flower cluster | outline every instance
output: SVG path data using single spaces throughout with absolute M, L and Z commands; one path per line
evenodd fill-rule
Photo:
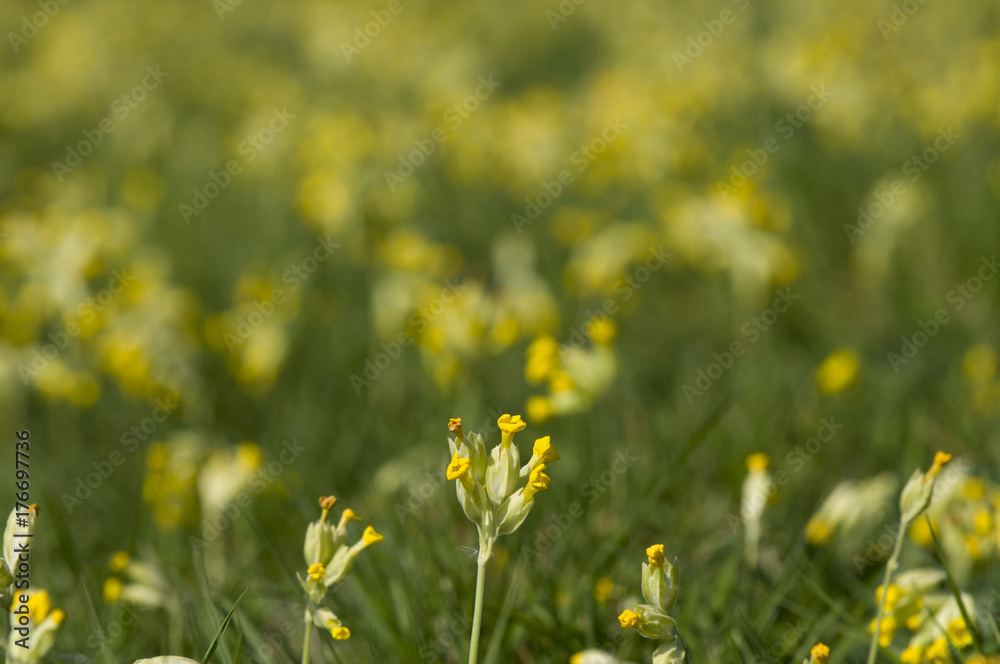
M 527 416 L 533 422 L 544 422 L 552 417 L 586 411 L 610 386 L 618 374 L 618 361 L 613 346 L 617 333 L 617 326 L 611 318 L 601 315 L 586 325 L 586 336 L 592 341 L 592 348 L 584 346 L 584 337 L 575 330 L 567 345 L 560 345 L 554 337 L 547 335 L 536 339 L 526 350 L 525 379 L 532 384 L 546 383 L 548 395 L 536 395 L 529 398 L 525 405 Z
M 449 420 L 449 430 L 456 435 L 448 441 L 453 456 L 446 470 L 446 479 L 456 481 L 456 494 L 466 515 L 477 527 L 479 535 L 479 561 L 482 565 L 491 557 L 496 540 L 500 536 L 512 533 L 522 524 L 534 505 L 534 495 L 548 487 L 550 479 L 545 472 L 547 464 L 560 459 L 548 436 L 535 440 L 531 458 L 521 467 L 518 447 L 513 441 L 515 434 L 527 427 L 520 415 L 505 414 L 497 420 L 501 433 L 501 442 L 488 455 L 481 435 L 477 433 L 464 434 L 460 418 Z
M 662 642 L 653 654 L 653 664 L 688 664 L 688 650 L 677 624 L 672 615 L 674 604 L 679 590 L 679 573 L 676 558 L 672 564 L 665 560 L 663 544 L 657 544 L 647 548 L 648 563 L 642 564 L 642 594 L 648 603 L 638 605 L 632 609 L 625 610 L 618 618 L 623 628 L 636 628 L 642 636 Z
M 951 661 L 950 645 L 959 650 L 973 646 L 973 638 L 955 596 L 941 587 L 947 577 L 943 570 L 931 568 L 919 568 L 902 573 L 888 587 L 878 586 L 875 597 L 877 603 L 885 602 L 884 615 L 879 627 L 874 619 L 869 628 L 873 632 L 878 628 L 878 643 L 885 648 L 892 643 L 899 628 L 903 627 L 913 633 L 900 657 L 903 664 L 937 664 Z M 973 599 L 963 593 L 962 600 L 966 613 L 974 613 Z
M 336 527 L 326 520 L 337 501 L 335 496 L 320 497 L 319 504 L 322 511 L 319 519 L 309 524 L 304 541 L 304 555 L 307 568 L 305 577 L 297 575 L 311 603 L 306 612 L 306 622 L 330 631 L 332 637 L 337 640 L 349 639 L 350 631 L 331 610 L 317 606 L 323 599 L 331 587 L 343 581 L 350 571 L 359 553 L 368 546 L 381 542 L 384 538 L 370 526 L 366 527 L 360 540 L 349 547 L 346 543 L 346 528 L 349 521 L 361 519 L 349 508 L 344 510 Z
M 8 664 L 34 664 L 40 662 L 53 645 L 59 627 L 65 619 L 65 613 L 60 609 L 53 610 L 48 592 L 41 589 L 22 589 L 15 584 L 14 577 L 23 577 L 23 569 L 19 570 L 19 566 L 34 545 L 34 534 L 38 511 L 37 505 L 31 504 L 24 513 L 14 508 L 9 515 L 3 537 L 3 558 L 0 562 L 0 600 L 9 611 L 10 627 L 6 640 L 7 660 Z

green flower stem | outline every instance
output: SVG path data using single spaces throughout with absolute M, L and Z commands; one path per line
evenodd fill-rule
M 892 575 L 898 565 L 898 561 L 901 551 L 906 531 L 909 525 L 909 522 L 901 520 L 900 529 L 890 558 L 886 565 L 886 569 L 882 586 L 882 594 L 877 615 L 875 629 L 868 655 L 867 664 L 874 664 L 876 660 L 876 656 L 882 621 Z
M 305 633 L 303 651 L 302 664 L 308 664 L 310 656 L 311 639 L 311 635 L 313 624 L 307 611 L 305 626 Z
M 469 658 L 469 664 L 477 664 L 483 599 L 485 582 L 486 560 L 479 560 L 476 587 L 476 591 Z

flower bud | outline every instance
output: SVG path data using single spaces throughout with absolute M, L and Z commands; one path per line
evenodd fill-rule
M 517 487 L 519 476 L 519 461 L 517 447 L 512 443 L 506 446 L 501 445 L 492 450 L 486 474 L 486 489 L 490 499 L 495 505 L 499 505 L 512 495 Z
M 642 572 L 642 593 L 647 602 L 662 609 L 667 615 L 671 614 L 677 595 L 679 584 L 679 571 L 675 560 L 673 564 L 666 562 L 659 566 L 643 563 Z
M 517 530 L 530 512 L 534 502 L 533 497 L 526 497 L 523 488 L 515 491 L 513 495 L 506 501 L 501 506 L 497 513 L 498 531 L 499 536 L 509 534 Z

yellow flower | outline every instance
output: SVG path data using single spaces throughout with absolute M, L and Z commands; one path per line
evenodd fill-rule
M 346 508 L 343 512 L 341 517 L 340 522 L 338 527 L 344 527 L 348 521 L 353 520 L 361 520 L 351 508 Z
M 912 646 L 904 649 L 900 656 L 900 661 L 904 664 L 920 664 L 923 660 L 923 647 Z
M 112 572 L 118 573 L 123 571 L 130 561 L 129 555 L 124 551 L 118 551 L 110 558 L 109 567 Z
M 325 569 L 323 565 L 319 563 L 315 563 L 309 567 L 307 571 L 310 577 L 314 580 L 318 580 L 324 577 L 325 573 Z
M 993 532 L 993 521 L 990 513 L 986 510 L 981 508 L 976 511 L 973 517 L 973 526 L 977 534 L 984 538 Z
M 471 460 L 466 458 L 461 458 L 456 451 L 456 453 L 454 453 L 451 461 L 446 470 L 446 476 L 449 481 L 460 479 L 468 473 L 471 467 Z
M 599 578 L 593 590 L 593 595 L 596 602 L 602 603 L 610 597 L 614 587 L 614 582 L 609 576 L 604 576 Z
M 535 467 L 530 473 L 528 483 L 525 487 L 523 493 L 525 500 L 531 500 L 536 492 L 546 489 L 551 480 L 544 472 L 545 464 L 543 463 Z
M 549 398 L 542 396 L 532 396 L 526 401 L 525 408 L 529 419 L 536 423 L 541 423 L 550 419 L 555 413 L 554 406 Z
M 903 598 L 904 592 L 902 588 L 894 584 L 890 584 L 888 593 L 885 599 L 885 614 L 893 612 L 902 596 Z M 881 604 L 882 600 L 883 585 L 877 587 L 875 594 L 875 600 L 876 604 Z
M 950 664 L 951 660 L 951 656 L 947 641 L 946 639 L 939 639 L 932 642 L 925 651 L 922 660 L 928 664 Z
M 987 344 L 979 344 L 969 349 L 963 360 L 963 372 L 969 381 L 975 383 L 987 383 L 995 375 L 998 364 L 998 357 L 996 351 Z
M 818 643 L 810 650 L 811 661 L 810 659 L 810 664 L 827 664 L 829 660 L 830 648 L 822 643 Z
M 637 627 L 642 624 L 642 619 L 636 612 L 627 609 L 618 617 L 622 627 L 629 628 Z
M 748 456 L 746 460 L 746 466 L 749 471 L 762 471 L 767 469 L 770 463 L 770 459 L 768 455 L 764 453 L 756 453 Z
M 327 512 L 332 509 L 335 505 L 337 500 L 335 496 L 331 495 L 332 496 L 321 497 L 319 500 L 319 504 L 324 511 Z
M 372 526 L 367 526 L 363 534 L 362 539 L 366 545 L 378 544 L 384 540 L 384 536 L 376 532 Z
M 922 546 L 928 547 L 932 546 L 933 542 L 931 532 L 931 528 L 926 519 L 918 519 L 910 525 L 909 533 L 910 537 L 917 543 Z
M 551 372 L 557 367 L 559 358 L 559 345 L 552 336 L 545 336 L 534 341 L 528 348 L 526 354 L 528 359 L 525 368 L 525 379 L 532 384 L 536 384 L 546 379 Z
M 560 458 L 558 454 L 555 446 L 551 444 L 549 435 L 536 440 L 533 449 L 533 454 L 539 458 L 541 463 L 550 463 Z
M 821 363 L 816 372 L 816 379 L 820 391 L 826 394 L 834 394 L 843 391 L 854 382 L 858 374 L 860 362 L 856 353 L 851 349 L 839 349 L 831 354 Z
M 118 599 L 121 593 L 123 586 L 121 580 L 116 577 L 109 577 L 105 582 L 103 588 L 103 598 L 106 604 L 114 604 Z
M 27 606 L 29 618 L 37 624 L 44 620 L 51 610 L 51 603 L 49 595 L 47 591 L 43 590 L 31 594 L 28 599 Z
M 513 415 L 505 414 L 498 419 L 498 426 L 503 433 L 511 435 L 521 431 L 526 427 L 526 423 L 522 419 L 520 415 Z
M 940 451 L 935 454 L 932 466 L 927 473 L 927 480 L 935 478 L 943 467 L 952 460 L 952 455 Z
M 959 616 L 949 624 L 947 628 L 947 632 L 949 639 L 956 648 L 964 648 L 972 644 L 973 640 L 970 632 L 963 618 Z
M 348 628 L 341 626 L 332 625 L 333 621 L 327 624 L 330 629 L 332 637 L 336 640 L 347 640 L 350 636 L 350 632 Z
M 981 500 L 985 494 L 985 486 L 982 480 L 978 478 L 973 477 L 969 478 L 963 483 L 962 492 L 965 498 L 972 501 Z
M 826 544 L 830 539 L 832 535 L 832 531 L 829 525 L 825 520 L 819 519 L 812 519 L 807 525 L 805 533 L 805 537 L 809 543 L 815 546 L 820 546 Z
M 65 619 L 66 613 L 61 609 L 56 609 L 51 613 L 50 617 L 57 625 L 61 625 Z
M 608 348 L 613 342 L 617 334 L 617 326 L 611 318 L 602 317 L 592 323 L 589 327 L 588 334 L 594 343 Z
M 647 555 L 650 566 L 654 569 L 662 567 L 665 561 L 664 554 L 664 545 L 660 544 L 649 546 L 646 550 Z
M 460 418 L 449 418 L 448 429 L 451 432 L 456 434 L 456 438 L 460 441 L 464 440 L 464 433 L 462 427 L 462 422 Z
M 501 448 L 505 450 L 508 449 L 512 442 L 514 434 L 522 430 L 526 427 L 526 423 L 522 419 L 520 415 L 513 415 L 505 414 L 498 419 L 498 426 L 502 432 L 501 443 Z

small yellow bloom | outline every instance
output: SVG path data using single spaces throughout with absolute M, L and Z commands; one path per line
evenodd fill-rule
M 832 353 L 821 363 L 816 372 L 816 379 L 820 391 L 826 394 L 833 394 L 841 392 L 850 386 L 855 380 L 859 371 L 860 361 L 856 353 L 851 349 L 841 349 Z
M 331 495 L 332 496 L 320 497 L 319 502 L 320 507 L 324 510 L 327 511 L 331 510 L 335 505 L 337 500 L 335 496 Z
M 829 660 L 830 648 L 822 643 L 818 643 L 811 649 L 810 653 L 811 659 L 810 664 L 827 664 Z
M 573 391 L 576 387 L 576 383 L 572 377 L 567 372 L 560 370 L 552 372 L 549 378 L 549 389 L 551 393 L 568 392 Z
M 611 318 L 606 317 L 602 317 L 590 324 L 588 334 L 594 343 L 608 348 L 613 342 L 617 335 L 617 326 Z
M 918 519 L 911 524 L 909 530 L 909 534 L 912 539 L 921 546 L 930 547 L 933 543 L 931 532 L 931 528 L 926 519 Z
M 932 642 L 925 651 L 923 657 L 923 661 L 928 664 L 948 664 L 952 661 L 948 644 L 946 639 L 939 639 Z
M 103 588 L 103 598 L 106 604 L 114 604 L 120 596 L 123 586 L 121 580 L 116 577 L 109 577 L 105 582 Z
M 963 496 L 969 500 L 974 501 L 981 500 L 985 495 L 985 485 L 981 479 L 974 477 L 970 477 L 963 483 L 962 490 Z
M 912 646 L 904 649 L 900 656 L 900 661 L 904 664 L 920 664 L 923 660 L 923 647 Z
M 525 368 L 525 379 L 532 384 L 540 383 L 547 378 L 552 371 L 557 368 L 559 357 L 559 345 L 552 336 L 545 336 L 534 341 L 528 348 L 526 354 L 528 359 Z
M 891 613 L 897 605 L 899 600 L 903 597 L 904 593 L 902 588 L 894 584 L 890 584 L 888 593 L 885 599 L 885 613 Z M 881 604 L 882 600 L 883 585 L 877 587 L 875 594 L 875 600 L 876 604 Z
M 526 426 L 526 422 L 523 421 L 520 415 L 513 415 L 505 414 L 498 419 L 498 426 L 504 434 L 512 435 L 523 430 Z
M 544 396 L 532 396 L 525 402 L 525 408 L 528 418 L 535 423 L 542 423 L 552 418 L 555 414 L 555 409 L 550 399 Z
M 62 609 L 56 609 L 51 613 L 51 617 L 53 621 L 58 625 L 60 625 L 64 622 L 66 614 Z
M 449 420 L 448 427 L 449 431 L 456 434 L 457 439 L 460 441 L 464 440 L 464 433 L 462 427 L 462 422 L 460 418 L 450 418 Z
M 325 575 L 325 569 L 323 565 L 319 563 L 315 563 L 309 567 L 307 571 L 309 575 L 313 580 L 317 580 L 322 579 Z
M 110 558 L 109 567 L 112 572 L 119 573 L 123 571 L 130 562 L 130 555 L 124 551 L 118 551 Z
M 947 632 L 949 639 L 955 647 L 961 649 L 973 644 L 973 640 L 971 634 L 963 618 L 959 616 L 949 624 L 947 628 Z
M 940 451 L 935 454 L 932 466 L 926 476 L 928 480 L 935 478 L 943 467 L 952 460 L 952 455 Z
M 812 519 L 807 525 L 805 533 L 806 540 L 812 545 L 816 546 L 820 546 L 828 543 L 833 533 L 828 523 L 822 519 Z
M 449 481 L 460 479 L 468 473 L 471 467 L 471 459 L 461 458 L 456 451 L 446 471 L 446 476 Z
M 664 545 L 660 544 L 650 546 L 646 549 L 649 565 L 654 569 L 662 567 L 665 561 L 664 554 Z
M 762 471 L 767 469 L 770 464 L 770 459 L 768 455 L 764 453 L 755 453 L 748 456 L 746 460 L 746 466 L 749 471 Z
M 30 595 L 26 604 L 28 611 L 28 616 L 37 624 L 42 622 L 51 610 L 51 601 L 47 591 L 41 591 L 35 592 Z
M 350 636 L 350 632 L 348 628 L 341 626 L 331 626 L 330 629 L 332 637 L 336 640 L 347 640 Z
M 367 526 L 362 537 L 363 540 L 366 545 L 378 544 L 384 540 L 384 536 L 376 532 L 372 526 Z
M 602 603 L 609 598 L 614 588 L 614 582 L 609 576 L 602 576 L 596 583 L 593 591 L 593 595 L 596 602 Z
M 350 520 L 361 520 L 351 508 L 346 508 L 343 512 L 341 518 L 341 522 L 345 523 Z
M 984 537 L 990 535 L 993 531 L 993 520 L 990 514 L 987 510 L 981 508 L 976 511 L 973 517 L 973 524 L 975 531 L 979 536 Z
M 531 500 L 536 492 L 546 489 L 551 480 L 544 472 L 545 464 L 543 463 L 535 467 L 530 473 L 528 483 L 524 489 L 523 494 L 526 500 Z
M 550 435 L 536 440 L 533 449 L 533 454 L 538 457 L 542 463 L 550 463 L 559 459 L 559 457 L 555 446 L 551 444 Z
M 619 615 L 619 620 L 623 628 L 635 628 L 642 624 L 641 617 L 636 612 L 627 609 Z

